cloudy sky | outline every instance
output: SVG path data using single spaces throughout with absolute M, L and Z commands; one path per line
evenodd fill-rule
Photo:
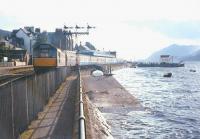
M 187 44 L 200 45 L 200 0 L 0 0 L 1 5 L 0 12 L 0 28 L 3 29 L 10 30 L 28 25 L 33 25 L 36 27 L 41 27 L 42 30 L 52 31 L 57 27 L 63 27 L 64 24 L 69 25 L 76 25 L 74 24 L 85 25 L 88 23 L 97 27 L 95 30 L 91 31 L 90 36 L 83 38 L 93 43 L 99 50 L 117 50 L 119 56 L 128 59 L 139 59 L 147 57 L 153 52 L 159 49 L 175 43 L 180 44 Z

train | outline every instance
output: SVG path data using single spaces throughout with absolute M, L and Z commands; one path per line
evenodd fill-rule
M 125 62 L 121 59 L 117 59 L 115 55 L 113 55 L 108 52 L 103 52 L 91 50 L 76 51 L 78 52 L 72 51 L 62 50 L 50 44 L 44 43 L 45 44 L 40 44 L 34 47 L 33 50 L 33 66 L 37 68 L 48 68 L 52 67 L 73 66 L 79 65 L 82 66 L 86 65 L 103 64 L 112 64 Z

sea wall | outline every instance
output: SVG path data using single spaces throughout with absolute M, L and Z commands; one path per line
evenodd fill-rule
M 111 134 L 111 128 L 108 124 L 106 120 L 103 116 L 101 112 L 99 110 L 89 99 L 86 93 L 84 93 L 84 98 L 83 96 L 84 104 L 84 108 L 86 123 L 86 135 L 87 139 L 113 139 L 113 136 Z
M 116 115 L 121 114 L 127 114 L 132 111 L 136 110 L 140 110 L 143 109 L 143 108 L 137 99 L 133 96 L 121 85 L 111 76 L 106 76 L 94 77 L 89 74 L 90 72 L 83 71 L 83 77 L 82 75 L 83 84 L 84 96 L 86 119 L 87 129 L 86 127 L 87 133 L 87 137 L 90 138 L 100 138 L 104 139 L 111 138 L 119 138 L 123 137 L 120 131 L 121 126 L 117 123 L 116 119 L 117 119 Z M 115 66 L 114 70 L 121 69 L 122 67 Z

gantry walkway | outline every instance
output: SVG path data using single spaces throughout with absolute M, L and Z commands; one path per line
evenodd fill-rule
M 72 75 L 68 77 L 67 76 L 66 80 L 60 87 L 55 94 L 50 100 L 46 107 L 45 107 L 43 112 L 39 113 L 38 118 L 37 120 L 33 121 L 29 127 L 25 132 L 21 134 L 20 138 L 23 139 L 72 139 L 73 137 L 72 133 L 73 133 L 74 116 L 75 112 L 75 102 L 77 91 L 77 79 L 76 75 Z

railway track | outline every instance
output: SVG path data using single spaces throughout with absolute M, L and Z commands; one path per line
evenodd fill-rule
M 30 75 L 34 74 L 34 72 L 23 72 L 25 73 L 15 74 L 8 74 L 0 75 L 0 85 L 3 84 L 7 83 L 8 82 L 12 81 L 18 78 Z
M 9 73 L 16 74 L 22 74 L 27 72 L 34 71 L 34 69 L 32 65 L 30 66 L 25 66 L 13 67 L 8 69 L 9 71 Z
M 1 67 L 0 70 L 0 84 L 3 84 L 10 81 L 18 78 L 21 77 L 33 74 L 34 73 L 34 69 L 33 66 L 21 66 L 17 67 Z
M 23 66 L 9 67 L 0 67 L 0 74 L 14 74 L 30 71 L 34 71 L 34 67 L 31 65 L 27 65 L 29 66 Z

